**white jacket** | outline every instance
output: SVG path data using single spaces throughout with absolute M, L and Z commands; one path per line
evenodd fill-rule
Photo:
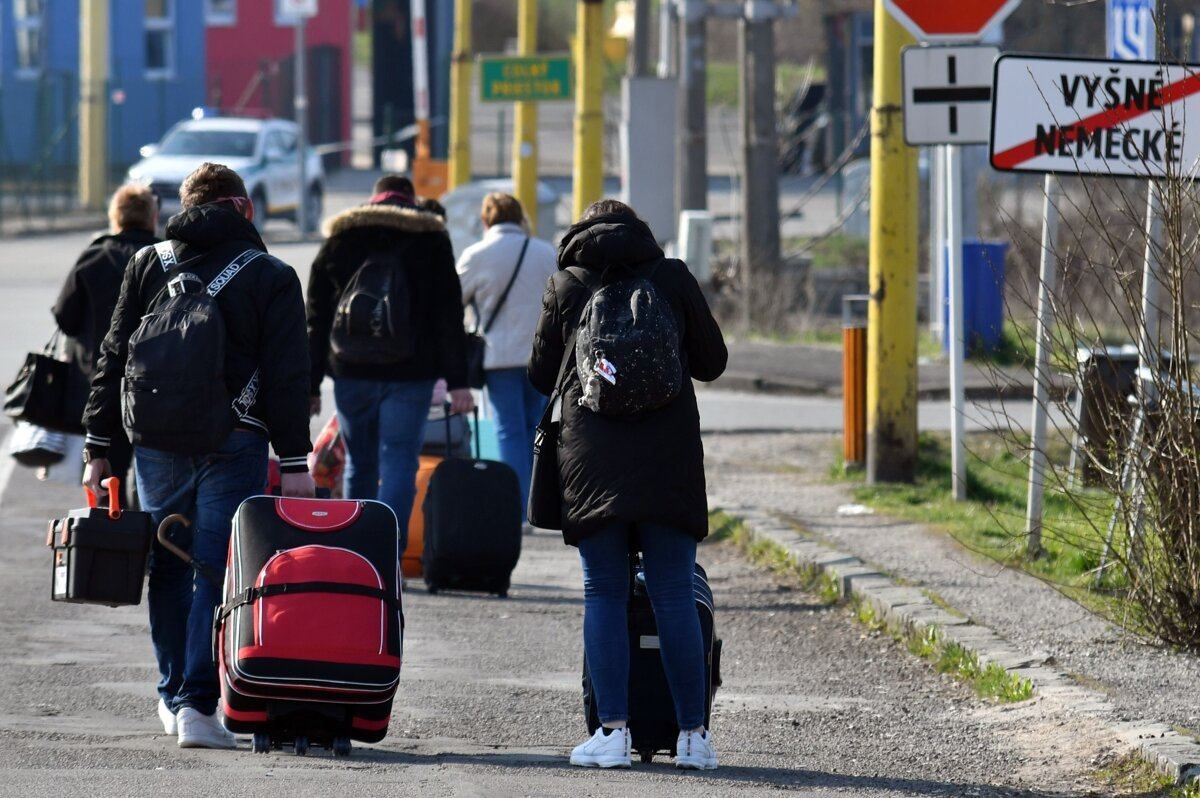
M 547 242 L 538 238 L 531 238 L 518 277 L 488 335 L 484 366 L 488 370 L 525 367 L 531 355 L 533 337 L 541 311 L 541 302 L 549 277 L 558 269 L 555 249 Z M 469 307 L 473 301 L 478 308 L 482 326 L 492 315 L 498 301 L 515 269 L 526 235 L 521 226 L 510 223 L 501 223 L 486 230 L 482 240 L 466 249 L 459 258 L 457 268 L 460 277 L 464 306 Z

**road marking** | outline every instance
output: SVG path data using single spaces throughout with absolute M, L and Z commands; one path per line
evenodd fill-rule
M 0 507 L 4 504 L 8 486 L 17 464 L 15 459 L 8 455 L 8 447 L 15 428 L 10 427 L 0 444 L 0 488 Z

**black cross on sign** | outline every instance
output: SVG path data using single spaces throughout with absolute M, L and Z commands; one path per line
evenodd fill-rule
M 983 103 L 990 102 L 992 98 L 992 86 L 959 86 L 957 72 L 957 55 L 947 55 L 948 85 L 944 87 L 928 88 L 914 88 L 913 93 L 913 103 L 918 105 L 927 104 L 949 104 L 949 133 L 955 136 L 958 132 L 958 105 L 964 103 Z

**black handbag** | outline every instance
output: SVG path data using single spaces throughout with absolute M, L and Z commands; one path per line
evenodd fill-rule
M 531 238 L 527 236 L 522 247 L 516 266 L 489 319 L 481 329 L 479 325 L 479 313 L 475 312 L 476 322 L 475 329 L 466 334 L 467 383 L 470 388 L 481 389 L 486 385 L 486 375 L 484 366 L 486 351 L 486 336 L 493 326 L 509 295 L 521 270 Z
M 57 358 L 53 355 L 60 335 L 57 329 L 42 352 L 29 352 L 15 379 L 7 388 L 4 409 L 6 415 L 15 420 L 22 421 L 50 430 L 74 434 L 82 434 L 82 418 L 68 418 L 67 405 L 67 390 L 71 364 Z
M 533 526 L 541 529 L 562 530 L 562 498 L 558 451 L 561 429 L 561 415 L 556 419 L 555 413 L 561 403 L 567 377 L 576 373 L 573 367 L 577 329 L 571 333 L 567 342 L 554 389 L 535 432 L 533 451 L 533 460 L 526 520 Z

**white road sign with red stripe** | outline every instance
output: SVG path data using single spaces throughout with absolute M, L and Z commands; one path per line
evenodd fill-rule
M 1200 66 L 1165 66 L 1156 63 L 1016 56 L 1004 56 L 997 61 L 994 80 L 991 155 L 992 166 L 1000 171 L 1146 177 L 1191 174 L 1200 161 L 1200 126 L 1192 132 L 1191 127 L 1200 124 Z

